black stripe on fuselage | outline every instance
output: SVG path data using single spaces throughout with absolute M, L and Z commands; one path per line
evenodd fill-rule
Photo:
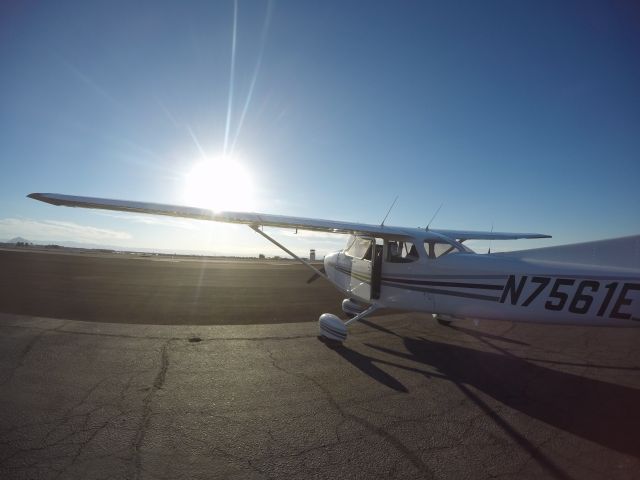
M 372 280 L 364 273 L 353 272 L 352 270 L 341 266 L 337 266 L 334 268 L 340 272 L 350 276 L 365 283 L 368 283 Z
M 405 289 L 443 295 L 454 296 L 491 301 L 498 302 L 500 297 L 494 297 L 494 296 L 471 293 L 456 291 L 446 290 L 435 288 L 424 287 L 419 285 L 409 285 L 389 282 L 384 280 L 382 284 L 386 286 L 402 289 Z
M 419 285 L 441 287 L 453 287 L 475 289 L 499 290 L 502 291 L 505 285 L 459 282 L 425 280 L 388 277 L 383 277 L 382 280 L 385 281 L 392 282 L 415 285 Z

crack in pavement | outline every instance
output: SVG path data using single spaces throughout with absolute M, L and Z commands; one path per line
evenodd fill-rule
M 614 356 L 580 358 L 580 348 L 597 351 L 587 338 L 570 342 L 566 351 L 552 343 L 545 351 L 535 345 L 514 348 L 496 341 L 498 353 L 479 340 L 454 333 L 427 353 L 425 343 L 380 339 L 380 352 L 388 342 L 407 357 L 401 363 L 389 355 L 368 355 L 356 337 L 352 350 L 394 370 L 388 373 L 410 386 L 409 395 L 381 387 L 347 363 L 335 360 L 322 346 L 319 351 L 311 337 L 253 337 L 260 333 L 280 333 L 276 330 L 247 329 L 248 338 L 218 336 L 239 333 L 243 330 L 124 330 L 150 336 L 120 335 L 112 328 L 83 332 L 81 327 L 59 326 L 53 334 L 44 329 L 16 330 L 0 326 L 0 333 L 14 342 L 5 356 L 2 380 L 17 363 L 23 366 L 5 388 L 9 394 L 0 434 L 0 477 L 45 478 L 81 478 L 97 474 L 125 478 L 171 478 L 192 474 L 261 478 L 282 475 L 323 478 L 331 475 L 376 478 L 388 476 L 419 478 L 440 475 L 505 478 L 544 476 L 561 478 L 629 478 L 638 472 L 638 457 L 633 450 L 615 453 L 607 450 L 605 433 L 576 426 L 590 409 L 580 410 L 582 397 L 589 403 L 591 389 L 607 387 L 603 384 L 575 378 L 575 388 L 562 388 L 563 376 L 547 377 L 549 369 L 521 367 L 525 361 L 555 363 L 550 369 L 575 372 L 628 384 L 630 408 L 636 395 L 633 374 L 593 371 L 603 364 L 624 364 L 626 348 L 617 349 Z M 620 416 L 611 415 L 613 428 L 635 421 L 632 408 L 620 409 Z M 234 376 L 250 368 L 257 368 L 233 395 L 227 390 L 236 384 Z M 197 344 L 187 343 L 188 336 L 210 332 L 216 337 Z M 474 351 L 468 358 L 455 350 L 462 343 Z M 486 353 L 509 357 L 480 363 Z M 17 451 L 17 456 L 3 463 L 1 457 Z M 415 373 L 432 376 L 435 380 L 421 380 Z M 78 357 L 72 354 L 79 348 L 89 352 Z M 208 398 L 224 387 L 219 399 Z M 63 376 L 78 367 L 78 376 Z M 510 357 L 518 357 L 522 362 L 508 363 Z M 208 374 L 210 381 L 201 382 L 201 374 Z M 605 396 L 607 390 L 594 390 L 595 394 Z M 540 351 L 552 352 L 546 360 Z M 312 331 L 304 327 L 291 333 Z M 564 361 L 576 357 L 575 365 Z M 594 396 L 593 411 L 598 411 Z
M 495 409 L 491 409 L 485 402 L 468 387 L 460 382 L 454 381 L 453 383 L 471 400 L 499 427 L 524 451 L 544 469 L 549 476 L 561 480 L 570 480 L 571 478 L 564 470 L 544 454 L 531 442 L 526 437 L 520 433 L 506 420 L 499 415 Z
M 168 351 L 168 347 L 172 339 L 168 339 L 162 346 L 160 350 L 160 357 L 159 368 L 148 394 L 144 398 L 142 402 L 142 415 L 132 444 L 133 456 L 133 463 L 128 478 L 140 478 L 143 471 L 141 449 L 144 442 L 151 418 L 152 411 L 151 406 L 153 399 L 158 390 L 162 388 L 164 384 L 169 364 Z
M 303 378 L 315 385 L 318 389 L 322 391 L 327 402 L 341 415 L 343 419 L 349 419 L 360 425 L 370 432 L 380 437 L 401 453 L 418 471 L 424 478 L 435 478 L 434 474 L 420 458 L 417 454 L 408 448 L 395 436 L 365 419 L 357 416 L 346 411 L 333 396 L 326 386 L 302 372 L 292 372 L 279 365 L 273 355 L 273 353 L 269 348 L 265 346 L 268 355 L 274 368 L 297 378 Z
M 30 469 L 44 469 L 50 473 L 55 472 L 55 479 L 65 475 L 69 469 L 75 465 L 91 442 L 106 428 L 124 413 L 121 406 L 106 402 L 95 403 L 88 411 L 84 408 L 95 392 L 108 381 L 112 379 L 112 374 L 99 380 L 86 391 L 78 401 L 61 413 L 56 420 L 41 422 L 32 422 L 12 428 L 1 434 L 4 436 L 23 429 L 44 428 L 44 433 L 37 446 L 26 448 L 19 446 L 19 441 L 11 440 L 1 443 L 15 450 L 0 461 L 0 471 L 20 471 L 24 473 Z M 40 451 L 45 456 L 29 462 L 30 455 Z M 94 418 L 95 413 L 101 415 L 101 419 Z
M 42 329 L 29 340 L 27 344 L 17 356 L 18 360 L 5 379 L 0 384 L 0 386 L 4 386 L 12 380 L 17 370 L 19 370 L 24 364 L 26 358 L 34 346 L 40 339 L 40 338 L 49 333 L 57 331 L 67 325 L 70 322 L 66 321 L 64 323 L 54 328 Z M 25 327 L 15 327 L 18 328 L 27 328 Z

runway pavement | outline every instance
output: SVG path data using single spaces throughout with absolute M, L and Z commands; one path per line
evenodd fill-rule
M 175 479 L 316 478 L 488 478 L 631 479 L 640 477 L 640 375 L 639 330 L 518 325 L 507 322 L 462 322 L 444 327 L 423 314 L 387 314 L 354 326 L 344 347 L 330 348 L 316 338 L 316 323 L 228 325 L 140 325 L 43 318 L 2 312 L 0 322 L 0 478 L 118 479 L 123 478 Z
M 313 273 L 302 265 L 292 261 L 224 261 L 132 255 L 73 254 L 24 250 L 0 250 L 0 308 L 2 312 L 90 321 L 148 324 L 252 324 L 316 321 L 321 313 L 338 308 L 343 297 L 329 284 L 321 279 L 309 285 L 305 282 Z

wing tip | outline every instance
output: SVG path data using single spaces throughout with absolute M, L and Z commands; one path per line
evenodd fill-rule
M 32 199 L 41 201 L 45 201 L 46 197 L 45 194 L 41 193 L 31 193 L 27 195 L 27 197 Z
M 54 205 L 62 205 L 62 203 L 58 201 L 51 196 L 51 194 L 43 193 L 31 193 L 26 196 L 29 198 Z

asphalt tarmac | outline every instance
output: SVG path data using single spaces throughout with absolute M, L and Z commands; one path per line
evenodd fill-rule
M 421 314 L 384 314 L 354 326 L 344 346 L 333 349 L 318 340 L 316 325 L 312 322 L 230 325 L 193 325 L 185 312 L 182 325 L 155 325 L 143 314 L 144 324 L 108 323 L 92 318 L 92 322 L 59 318 L 39 318 L 14 311 L 0 314 L 0 478 L 117 479 L 244 478 L 483 478 L 631 479 L 640 477 L 640 352 L 640 330 L 527 325 L 504 322 L 459 322 L 446 327 Z M 30 275 L 51 291 L 58 280 L 72 286 L 82 282 L 68 278 L 77 267 L 60 266 L 55 270 L 29 262 Z M 264 268 L 263 276 L 281 278 L 288 286 L 287 273 L 273 273 L 271 267 L 242 267 L 253 271 Z M 163 271 L 171 278 L 185 278 L 178 263 Z M 247 309 L 260 298 L 247 293 L 238 307 Z M 291 287 L 294 291 L 322 289 L 319 282 Z M 9 264 L 0 255 L 4 290 Z M 300 320 L 316 319 L 316 312 L 304 312 Z M 9 298 L 3 293 L 0 310 L 6 312 Z M 152 294 L 140 288 L 141 299 Z M 326 311 L 340 311 L 337 303 Z M 67 258 L 68 265 L 83 260 Z M 17 279 L 28 274 L 14 271 Z M 127 300 L 133 310 L 135 297 Z M 135 310 L 126 318 L 136 320 Z M 273 295 L 282 294 L 277 284 Z M 251 293 L 255 284 L 244 287 Z
M 305 283 L 313 273 L 304 266 L 294 261 L 252 261 L 202 260 L 120 254 L 77 254 L 15 250 L 0 250 L 0 312 L 90 321 L 162 325 L 213 325 L 283 323 L 317 320 L 321 313 L 338 309 L 343 298 L 331 285 L 321 279 L 310 284 Z

